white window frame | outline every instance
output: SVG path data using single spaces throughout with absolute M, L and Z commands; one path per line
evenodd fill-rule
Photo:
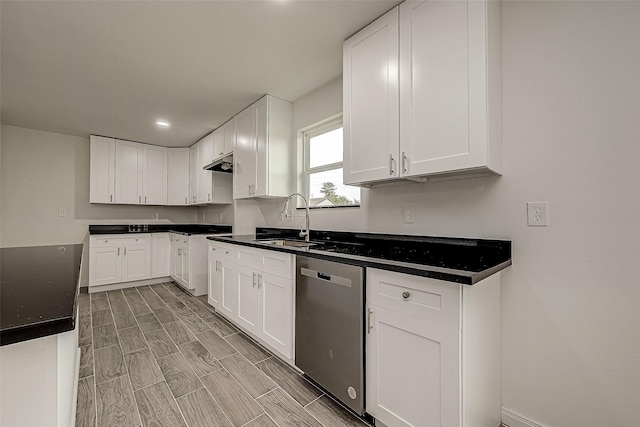
M 323 172 L 343 168 L 343 160 L 329 164 L 314 167 L 310 167 L 310 139 L 343 127 L 343 118 L 341 114 L 339 117 L 330 119 L 308 128 L 302 132 L 303 165 L 302 176 L 302 192 L 310 203 L 310 175 L 314 173 Z M 346 208 L 359 207 L 361 204 L 352 204 L 348 205 L 343 205 L 310 207 L 310 209 L 341 208 Z M 299 204 L 297 208 L 302 208 Z

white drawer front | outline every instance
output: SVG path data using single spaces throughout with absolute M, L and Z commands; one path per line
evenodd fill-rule
M 235 262 L 236 251 L 233 245 L 210 241 L 209 246 L 209 259 L 216 259 L 222 261 Z
M 246 266 L 261 272 L 270 273 L 285 278 L 289 279 L 293 277 L 294 255 L 280 252 L 253 248 L 240 246 L 236 246 L 236 262 L 240 265 Z
M 367 267 L 367 303 L 385 307 L 405 314 L 410 316 L 427 320 L 436 320 L 453 327 L 459 327 L 460 323 L 461 285 L 422 277 L 374 269 Z

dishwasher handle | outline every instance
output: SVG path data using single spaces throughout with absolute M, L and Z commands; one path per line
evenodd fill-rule
M 352 286 L 352 280 L 347 278 L 342 277 L 301 267 L 300 272 L 301 275 L 315 279 L 336 284 L 341 286 L 350 287 Z

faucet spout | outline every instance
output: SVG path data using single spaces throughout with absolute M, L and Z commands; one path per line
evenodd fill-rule
M 288 216 L 288 207 L 290 199 L 294 196 L 298 196 L 301 197 L 305 204 L 305 221 L 306 231 L 300 231 L 299 236 L 305 238 L 305 242 L 309 242 L 310 235 L 309 222 L 309 207 L 308 202 L 305 196 L 299 193 L 291 193 L 287 198 L 283 207 L 282 213 L 286 216 Z

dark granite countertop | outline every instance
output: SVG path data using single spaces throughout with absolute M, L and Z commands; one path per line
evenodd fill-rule
M 0 346 L 11 344 L 69 331 L 75 329 L 77 293 L 78 294 L 83 244 L 61 245 L 29 247 L 0 248 Z
M 303 240 L 298 236 L 299 230 L 267 228 L 258 228 L 255 235 L 211 236 L 207 238 L 211 240 L 284 252 L 366 267 L 370 267 L 465 284 L 472 285 L 491 275 L 496 273 L 511 265 L 511 242 L 504 240 L 473 239 L 367 233 L 358 233 L 319 231 L 311 231 L 310 241 L 315 244 L 308 248 L 277 246 L 259 241 L 280 238 Z
M 186 235 L 203 234 L 226 234 L 232 232 L 232 227 L 228 225 L 198 224 L 117 224 L 115 225 L 89 225 L 89 234 L 94 235 L 107 234 L 154 233 L 169 232 L 178 233 Z

